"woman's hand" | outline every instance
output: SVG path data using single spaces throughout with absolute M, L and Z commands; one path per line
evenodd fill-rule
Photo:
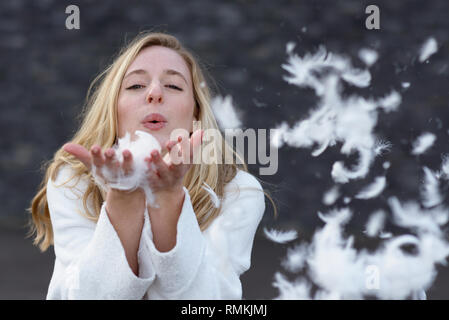
M 89 171 L 95 166 L 96 170 L 95 174 L 105 181 L 105 183 L 108 183 L 108 179 L 102 174 L 104 167 L 108 169 L 112 178 L 117 178 L 122 170 L 125 176 L 131 174 L 133 170 L 133 158 L 131 152 L 127 149 L 123 151 L 123 161 L 122 165 L 118 160 L 114 149 L 109 148 L 103 153 L 100 146 L 94 145 L 89 151 L 81 145 L 72 143 L 67 143 L 62 147 L 65 151 L 71 154 L 81 161 L 86 166 Z
M 144 159 L 146 160 L 148 167 L 148 172 L 147 172 L 149 185 L 155 195 L 167 195 L 176 192 L 182 191 L 184 176 L 190 168 L 193 162 L 193 155 L 197 152 L 201 145 L 204 131 L 199 129 L 192 134 L 191 138 L 187 138 L 178 137 L 178 141 L 167 141 L 166 146 L 168 152 L 163 158 L 157 150 L 152 151 L 150 156 Z M 183 162 L 179 160 L 183 158 Z
M 155 208 L 148 207 L 148 211 L 150 216 L 153 239 L 156 249 L 163 253 L 173 249 L 176 244 L 177 225 L 184 200 L 183 179 L 193 162 L 193 156 L 202 143 L 203 130 L 196 130 L 192 135 L 190 139 L 183 139 L 178 137 L 178 141 L 171 141 L 167 142 L 166 146 L 168 153 L 162 158 L 158 151 L 153 151 L 150 157 L 146 158 L 148 166 L 148 181 L 152 190 L 156 197 L 159 207 Z M 179 158 L 186 160 L 180 163 Z
M 178 137 L 178 141 L 168 141 L 166 147 L 168 151 L 163 159 L 161 155 L 157 150 L 152 151 L 150 157 L 145 158 L 148 168 L 147 175 L 148 183 L 153 193 L 160 196 L 167 195 L 182 191 L 183 185 L 183 179 L 193 162 L 193 156 L 198 150 L 201 144 L 204 131 L 200 129 L 194 132 L 190 139 L 186 138 Z M 107 180 L 114 180 L 123 171 L 122 177 L 132 174 L 133 170 L 133 158 L 131 153 L 128 149 L 123 151 L 123 162 L 119 163 L 114 148 L 109 148 L 103 153 L 100 146 L 94 145 L 89 151 L 81 145 L 72 143 L 68 143 L 62 148 L 67 152 L 73 155 L 77 158 L 91 171 L 93 167 L 97 168 L 95 174 L 107 184 L 116 182 Z M 103 167 L 108 169 L 108 177 L 103 176 Z M 121 192 L 127 193 L 125 190 Z

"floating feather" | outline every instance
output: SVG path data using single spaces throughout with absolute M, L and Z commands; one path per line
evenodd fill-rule
M 360 50 L 358 54 L 359 58 L 368 66 L 372 66 L 377 60 L 378 58 L 378 54 L 375 50 L 364 48 Z
M 268 230 L 264 227 L 264 233 L 267 238 L 272 241 L 281 244 L 295 240 L 298 236 L 296 231 L 294 230 L 285 231 L 273 230 L 275 229 Z
M 384 224 L 386 216 L 385 212 L 381 210 L 379 210 L 372 214 L 369 219 L 366 225 L 366 232 L 367 236 L 372 237 L 379 235 L 381 231 L 384 226 Z
M 213 203 L 215 208 L 219 208 L 220 204 L 221 201 L 217 195 L 212 189 L 206 182 L 203 182 L 204 185 L 201 187 L 208 192 Z
M 338 186 L 334 186 L 324 194 L 323 199 L 323 203 L 326 205 L 333 205 L 340 195 L 339 189 Z
M 418 155 L 422 154 L 428 150 L 434 143 L 436 139 L 436 137 L 434 134 L 430 133 L 426 132 L 428 133 L 424 133 L 417 138 L 413 144 L 413 148 L 412 153 L 414 155 Z
M 421 189 L 421 194 L 423 205 L 426 207 L 432 207 L 437 205 L 441 203 L 443 199 L 439 189 L 439 181 L 434 172 L 428 168 L 424 166 L 424 182 Z
M 437 41 L 435 40 L 436 39 L 432 37 L 426 40 L 426 41 L 421 48 L 419 54 L 419 61 L 422 62 L 426 61 L 430 56 L 437 52 L 438 48 Z
M 228 129 L 237 129 L 241 127 L 242 123 L 238 114 L 232 102 L 231 96 L 221 97 L 222 96 L 217 96 L 212 99 L 211 106 L 214 114 L 216 118 L 218 124 L 223 130 Z
M 384 189 L 385 189 L 386 185 L 386 177 L 382 176 L 380 177 L 376 177 L 374 182 L 371 184 L 367 186 L 360 192 L 355 196 L 358 199 L 365 199 L 374 198 L 381 194 Z

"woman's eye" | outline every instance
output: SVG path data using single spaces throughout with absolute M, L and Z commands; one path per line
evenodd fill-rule
M 144 86 L 140 85 L 136 84 L 136 85 L 131 86 L 125 89 L 130 90 L 139 89 L 139 88 Z
M 145 87 L 142 85 L 136 84 L 132 86 L 131 86 L 125 89 L 130 90 L 134 90 L 139 89 Z M 181 88 L 175 85 L 170 84 L 165 86 L 176 90 L 183 91 Z
M 182 89 L 175 85 L 170 84 L 165 86 L 167 86 L 167 87 L 177 90 L 182 91 Z

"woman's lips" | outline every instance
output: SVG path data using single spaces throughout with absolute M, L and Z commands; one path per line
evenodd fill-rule
M 157 130 L 161 129 L 166 126 L 167 122 L 167 120 L 162 114 L 158 113 L 151 113 L 144 118 L 143 122 L 143 126 L 151 130 Z
M 167 122 L 146 122 L 142 125 L 147 128 L 151 130 L 159 130 L 163 128 L 167 125 Z

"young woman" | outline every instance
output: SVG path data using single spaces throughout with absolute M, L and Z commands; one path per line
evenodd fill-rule
M 173 36 L 160 33 L 142 33 L 121 51 L 112 64 L 96 78 L 89 89 L 86 110 L 81 126 L 71 141 L 56 152 L 46 171 L 40 190 L 34 198 L 31 207 L 33 230 L 36 234 L 34 242 L 44 251 L 53 243 L 56 257 L 53 274 L 47 294 L 47 299 L 242 299 L 240 275 L 249 269 L 254 236 L 265 209 L 264 192 L 258 180 L 247 171 L 246 165 L 228 164 L 218 161 L 211 164 L 175 163 L 172 158 L 173 150 L 178 154 L 193 154 L 200 149 L 204 129 L 219 129 L 210 108 L 209 90 L 197 61 Z M 158 208 L 149 206 L 142 188 L 126 191 L 99 186 L 93 177 L 92 168 L 105 167 L 117 173 L 129 174 L 134 168 L 133 156 L 129 150 L 123 151 L 123 161 L 118 160 L 119 156 L 112 147 L 128 132 L 133 133 L 138 130 L 148 132 L 156 138 L 162 147 L 161 152 L 148 152 L 148 170 L 146 178 L 157 200 Z M 191 137 L 169 140 L 174 129 L 186 129 Z M 221 136 L 213 141 L 220 150 L 229 149 L 237 155 Z M 207 184 L 222 201 L 217 208 L 209 193 L 202 187 Z M 201 123 L 201 129 L 194 128 L 194 123 Z

